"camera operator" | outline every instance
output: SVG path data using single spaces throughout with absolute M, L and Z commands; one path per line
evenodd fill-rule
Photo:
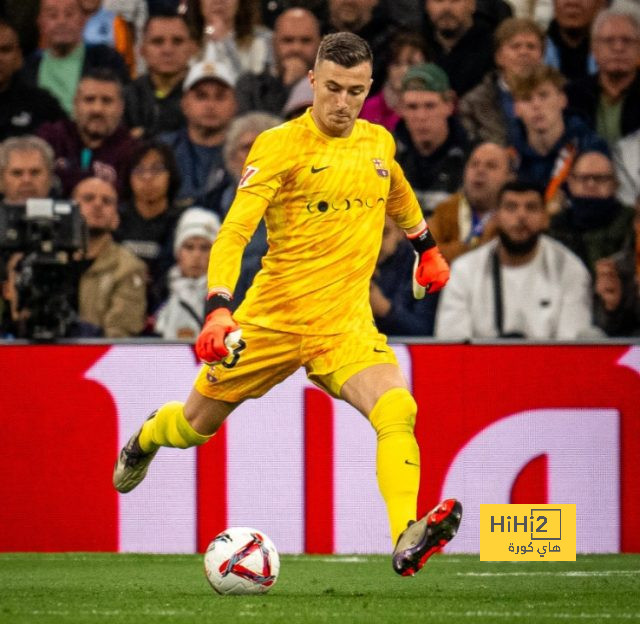
M 2 286 L 2 301 L 0 305 L 1 333 L 6 336 L 41 339 L 105 335 L 111 337 L 135 335 L 143 328 L 146 309 L 144 264 L 112 241 L 111 231 L 117 224 L 117 195 L 112 186 L 104 181 L 93 178 L 80 183 L 74 193 L 88 228 L 88 247 L 85 255 L 81 251 L 60 260 L 56 253 L 43 252 L 37 240 L 25 240 L 0 249 L 0 282 Z M 53 178 L 54 155 L 49 145 L 38 137 L 26 135 L 5 140 L 0 146 L 0 190 L 3 194 L 3 212 L 12 206 L 24 206 L 28 200 L 48 198 Z
M 41 138 L 31 135 L 25 135 L 18 137 L 11 137 L 0 143 L 0 190 L 4 204 L 17 205 L 24 204 L 28 198 L 47 198 L 51 190 L 53 177 L 54 155 L 52 148 Z M 18 312 L 14 284 L 16 276 L 16 268 L 24 254 L 20 253 L 7 254 L 3 252 L 0 256 L 0 283 L 3 283 L 0 305 L 0 315 L 2 319 L 3 333 L 16 333 L 15 323 L 26 321 L 27 311 Z
M 32 135 L 25 135 L 18 137 L 10 137 L 0 144 L 0 190 L 5 204 L 24 204 L 28 198 L 45 198 L 49 196 L 52 187 L 54 163 L 54 152 L 47 142 L 40 138 Z
M 106 337 L 126 337 L 139 334 L 144 327 L 147 303 L 146 296 L 146 264 L 127 249 L 113 240 L 112 233 L 118 225 L 117 194 L 114 187 L 108 182 L 94 176 L 78 183 L 73 192 L 73 199 L 77 202 L 88 229 L 87 249 L 80 263 L 80 275 L 78 291 L 78 301 L 79 319 L 100 327 Z

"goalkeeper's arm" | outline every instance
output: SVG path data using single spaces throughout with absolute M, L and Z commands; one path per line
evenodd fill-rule
M 416 255 L 413 277 L 413 294 L 416 299 L 423 299 L 426 293 L 433 293 L 442 289 L 449 279 L 450 273 L 449 266 L 438 248 L 435 240 L 428 227 L 426 222 L 423 218 L 420 223 L 412 228 L 405 230 L 407 236 L 414 248 Z
M 209 261 L 208 276 L 209 289 L 205 306 L 205 322 L 196 342 L 196 353 L 203 362 L 210 363 L 221 360 L 229 354 L 225 340 L 230 333 L 239 329 L 231 313 L 233 293 L 239 276 L 243 252 L 265 211 L 268 203 L 265 199 L 250 193 L 239 192 L 228 213 L 212 247 Z

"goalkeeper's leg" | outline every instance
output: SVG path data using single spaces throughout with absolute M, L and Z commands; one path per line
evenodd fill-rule
M 400 534 L 407 526 L 409 522 L 416 519 L 417 498 L 420 480 L 420 457 L 418 445 L 413 432 L 417 408 L 415 401 L 409 392 L 403 388 L 393 388 L 382 394 L 369 414 L 369 419 L 377 435 L 376 469 L 379 488 L 387 507 L 391 533 L 392 543 L 395 544 Z
M 418 520 L 416 512 L 420 475 L 420 454 L 414 431 L 417 406 L 414 399 L 404 385 L 399 369 L 393 365 L 381 364 L 363 370 L 345 383 L 342 390 L 342 397 L 367 415 L 377 434 L 377 452 L 376 463 L 379 488 L 387 506 L 392 539 L 395 545 L 392 561 L 394 570 L 400 575 L 411 575 L 421 569 L 431 555 L 439 550 L 455 536 L 461 519 L 462 507 L 456 499 L 449 499 Z
M 124 493 L 131 491 L 143 480 L 147 473 L 150 464 L 160 447 L 187 448 L 204 444 L 211 438 L 234 408 L 236 404 L 205 397 L 194 388 L 186 403 L 170 402 L 163 405 L 153 413 L 142 426 L 129 440 L 120 452 L 114 468 L 113 477 L 113 485 L 119 492 Z
M 420 453 L 414 434 L 414 427 L 417 409 L 416 403 L 406 387 L 400 370 L 396 364 L 376 364 L 358 372 L 345 382 L 341 390 L 341 396 L 369 419 L 377 435 L 376 469 L 379 488 L 387 508 L 393 544 L 410 522 L 415 520 L 420 476 Z

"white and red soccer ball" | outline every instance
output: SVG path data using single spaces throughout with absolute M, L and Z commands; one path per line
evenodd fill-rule
M 278 553 L 272 541 L 261 531 L 246 527 L 232 527 L 218 534 L 209 545 L 204 556 L 204 565 L 207 578 L 214 590 L 220 594 L 263 594 L 270 590 L 277 580 L 280 565 Z

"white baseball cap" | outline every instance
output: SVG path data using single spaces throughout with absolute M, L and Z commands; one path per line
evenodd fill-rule
M 183 83 L 183 92 L 187 92 L 198 83 L 204 80 L 216 80 L 223 83 L 231 88 L 235 88 L 236 80 L 235 74 L 227 64 L 223 62 L 206 60 L 198 62 L 192 65 Z

